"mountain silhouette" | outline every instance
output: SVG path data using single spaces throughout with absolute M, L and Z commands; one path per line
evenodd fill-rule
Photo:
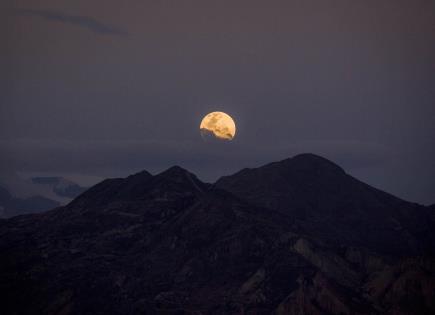
M 59 202 L 50 199 L 43 196 L 36 195 L 29 197 L 23 198 L 19 198 L 14 196 L 4 187 L 0 186 L 0 218 L 7 218 L 22 214 L 35 213 L 49 210 L 59 206 Z
M 154 176 L 145 171 L 125 178 L 108 179 L 92 187 L 65 206 L 40 214 L 20 216 L 0 221 L 0 288 L 3 300 L 0 306 L 1 314 L 429 314 L 435 312 L 434 209 L 407 202 L 358 181 L 332 162 L 312 154 L 304 154 L 253 169 L 245 169 L 233 175 L 221 178 L 213 185 L 201 182 L 194 174 L 176 166 Z
M 434 234 L 429 232 L 433 229 L 434 212 L 425 207 L 404 201 L 361 182 L 345 173 L 343 169 L 326 159 L 312 154 L 302 154 L 295 157 L 254 169 L 245 169 L 231 176 L 223 177 L 217 181 L 216 186 L 229 191 L 237 196 L 254 204 L 266 207 L 288 215 L 294 219 L 295 224 L 313 237 L 319 237 L 323 240 L 348 246 L 363 246 L 386 253 L 399 255 L 404 253 L 415 254 L 433 249 L 435 244 Z

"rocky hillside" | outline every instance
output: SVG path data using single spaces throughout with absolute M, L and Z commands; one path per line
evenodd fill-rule
M 86 191 L 67 206 L 42 214 L 22 216 L 0 221 L 0 287 L 3 299 L 0 308 L 1 314 L 429 314 L 435 312 L 434 213 L 432 209 L 406 202 L 362 183 L 348 175 L 332 162 L 309 153 L 254 169 L 248 169 L 221 179 L 214 185 L 204 184 L 186 170 L 176 167 L 154 176 L 145 171 L 122 179 L 108 179 Z

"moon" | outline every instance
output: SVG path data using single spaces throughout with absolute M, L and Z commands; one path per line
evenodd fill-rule
M 206 115 L 202 120 L 200 126 L 200 131 L 203 138 L 205 139 L 206 136 L 212 135 L 216 138 L 220 140 L 224 140 L 231 141 L 235 137 L 236 131 L 236 126 L 234 121 L 231 116 L 223 112 L 215 111 L 217 112 L 212 112 Z

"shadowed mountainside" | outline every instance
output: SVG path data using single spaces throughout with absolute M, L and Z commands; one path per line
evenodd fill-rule
M 328 160 L 312 154 L 302 154 L 295 157 L 254 169 L 245 169 L 231 176 L 223 177 L 217 181 L 216 187 L 230 191 L 235 195 L 254 204 L 278 211 L 293 218 L 296 225 L 314 237 L 318 237 L 325 241 L 351 246 L 363 246 L 389 254 L 417 254 L 433 248 L 435 242 L 434 233 L 430 233 L 434 217 L 433 212 L 422 206 L 404 201 L 361 182 L 345 173 L 340 167 Z
M 122 179 L 108 179 L 87 190 L 68 205 L 42 214 L 21 216 L 0 222 L 0 287 L 4 302 L 0 306 L 1 314 L 290 314 L 429 314 L 435 312 L 434 210 L 428 207 L 406 202 L 356 180 L 330 161 L 311 154 L 303 154 L 293 158 L 240 172 L 220 179 L 213 185 L 203 183 L 186 170 L 176 166 L 154 176 L 145 171 Z

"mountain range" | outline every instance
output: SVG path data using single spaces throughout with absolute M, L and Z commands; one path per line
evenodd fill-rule
M 50 199 L 43 196 L 37 195 L 29 197 L 21 198 L 13 196 L 6 188 L 0 186 L 0 218 L 6 218 L 18 215 L 25 214 L 41 212 L 52 209 L 59 206 L 60 204 L 59 202 Z
M 83 187 L 72 181 L 58 176 L 52 176 L 50 177 L 32 177 L 31 180 L 34 184 L 37 184 L 47 186 L 57 195 L 61 197 L 71 198 L 75 198 L 87 189 L 86 187 Z
M 21 186 L 19 190 L 15 185 L 8 185 L 8 180 L 4 183 L 0 184 L 0 218 L 7 218 L 19 215 L 46 211 L 67 203 L 79 195 L 87 189 L 64 177 L 33 177 L 28 180 L 24 179 L 18 179 L 18 182 Z M 15 183 L 17 182 L 17 176 Z
M 402 200 L 355 179 L 331 161 L 312 154 L 302 154 L 291 158 L 223 177 L 213 184 L 203 183 L 194 174 L 176 166 L 154 176 L 145 171 L 124 178 L 108 179 L 88 189 L 67 205 L 43 213 L 19 216 L 0 221 L 0 266 L 1 314 L 435 314 L 435 209 Z

